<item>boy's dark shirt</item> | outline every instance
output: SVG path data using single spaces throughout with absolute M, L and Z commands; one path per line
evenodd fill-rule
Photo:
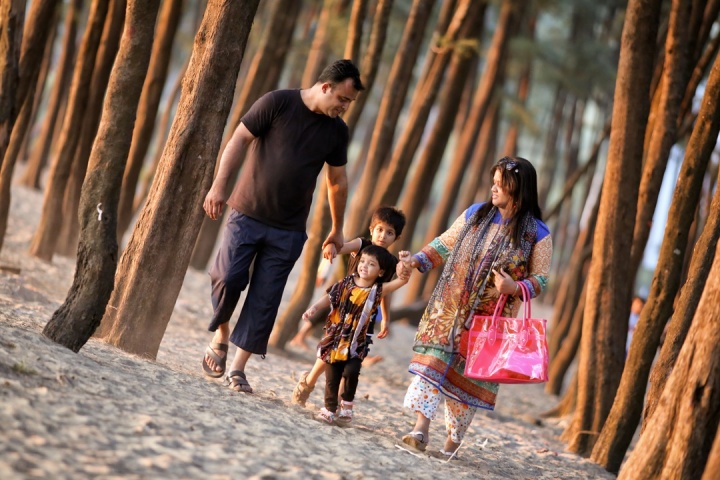
M 241 120 L 245 126 L 256 138 L 251 144 L 240 177 L 227 202 L 229 206 L 241 213 L 274 227 L 304 232 L 318 176 L 325 163 L 334 166 L 344 166 L 347 162 L 348 128 L 342 119 L 312 112 L 302 101 L 300 90 L 278 90 L 268 93 L 255 102 Z

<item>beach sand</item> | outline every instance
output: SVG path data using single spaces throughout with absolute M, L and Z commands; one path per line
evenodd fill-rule
M 20 268 L 20 273 L 0 269 L 0 479 L 31 478 L 76 479 L 87 478 L 143 478 L 362 479 L 367 478 L 598 479 L 615 477 L 595 464 L 565 450 L 558 437 L 570 418 L 539 420 L 540 413 L 553 407 L 557 399 L 545 394 L 542 385 L 501 386 L 495 412 L 478 411 L 457 458 L 449 462 L 439 455 L 445 436 L 442 420 L 432 422 L 428 452 L 422 454 L 401 449 L 401 437 L 413 427 L 414 415 L 402 409 L 402 400 L 411 376 L 407 371 L 414 329 L 406 324 L 393 323 L 390 337 L 375 342 L 372 353 L 383 356 L 384 361 L 363 367 L 352 426 L 344 428 L 323 424 L 313 417 L 322 405 L 323 382 L 321 378 L 305 409 L 290 403 L 290 395 L 302 371 L 309 369 L 315 359 L 311 352 L 290 349 L 286 352 L 270 351 L 266 358 L 252 357 L 245 372 L 256 393 L 240 394 L 203 375 L 200 362 L 211 335 L 206 329 L 211 312 L 207 274 L 189 270 L 155 362 L 133 356 L 92 338 L 78 355 L 40 335 L 41 329 L 64 300 L 74 273 L 74 260 L 56 256 L 51 264 L 27 255 L 28 246 L 39 218 L 43 194 L 19 186 L 14 188 L 8 231 L 0 258 L 0 266 Z M 549 314 L 549 309 L 535 305 L 536 316 Z M 291 277 L 284 302 L 292 291 Z

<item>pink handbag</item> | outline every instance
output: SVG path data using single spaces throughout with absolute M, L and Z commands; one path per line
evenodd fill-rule
M 548 351 L 546 337 L 546 320 L 531 318 L 530 294 L 526 286 L 520 281 L 524 300 L 524 318 L 507 318 L 499 316 L 505 303 L 507 295 L 501 294 L 492 317 L 475 315 L 468 333 L 468 346 L 464 373 L 466 377 L 498 383 L 539 383 L 546 382 L 548 378 Z

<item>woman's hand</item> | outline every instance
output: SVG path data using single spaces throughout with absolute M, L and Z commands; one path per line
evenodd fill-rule
M 495 286 L 499 293 L 503 294 L 512 295 L 519 294 L 520 290 L 518 283 L 507 273 L 503 270 L 498 271 L 493 268 L 493 272 L 495 276 Z
M 413 268 L 418 268 L 419 264 L 418 260 L 411 255 L 409 251 L 400 251 L 398 254 L 400 261 L 397 265 L 396 269 L 396 273 L 398 277 L 405 280 L 409 279 L 411 272 Z

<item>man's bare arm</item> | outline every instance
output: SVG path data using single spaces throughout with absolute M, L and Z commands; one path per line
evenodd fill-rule
M 204 201 L 203 207 L 209 217 L 213 220 L 221 218 L 227 197 L 227 188 L 232 172 L 236 171 L 242 158 L 248 146 L 255 138 L 242 122 L 241 122 L 233 133 L 222 154 L 217 172 L 212 185 Z
M 336 167 L 328 165 L 326 174 L 329 202 L 330 209 L 332 220 L 332 229 L 329 235 L 323 244 L 323 249 L 328 243 L 333 243 L 338 251 L 343 247 L 344 243 L 343 231 L 345 210 L 347 198 L 347 192 L 348 184 L 345 166 Z

